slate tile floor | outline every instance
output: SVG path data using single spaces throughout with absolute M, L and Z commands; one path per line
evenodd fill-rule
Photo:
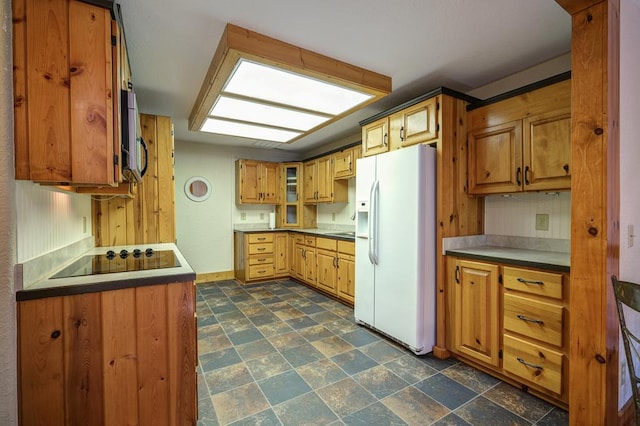
M 245 286 L 229 280 L 197 285 L 198 339 L 199 366 L 198 373 L 199 425 L 493 425 L 561 425 L 569 423 L 566 412 L 455 360 L 438 360 L 430 355 L 416 356 L 390 341 L 354 323 L 353 310 L 294 281 L 283 280 Z

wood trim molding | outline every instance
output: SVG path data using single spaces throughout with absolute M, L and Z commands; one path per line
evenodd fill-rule
M 228 271 L 215 272 L 196 274 L 196 281 L 195 279 L 196 284 L 207 283 L 207 282 L 227 280 L 234 280 L 234 271 L 232 270 Z
M 571 261 L 570 306 L 571 314 L 570 337 L 570 376 L 569 419 L 571 425 L 596 424 L 609 424 L 617 419 L 618 387 L 618 324 L 610 276 L 618 273 L 619 265 L 619 76 L 619 0 L 555 0 L 572 15 L 572 124 Z
M 635 415 L 633 397 L 631 397 L 623 406 L 618 413 L 617 426 L 633 426 L 635 419 Z

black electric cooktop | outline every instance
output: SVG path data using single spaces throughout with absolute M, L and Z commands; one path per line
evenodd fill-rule
M 147 270 L 177 267 L 181 266 L 173 250 L 163 250 L 155 251 L 149 248 L 144 250 L 138 249 L 130 251 L 124 250 L 117 252 L 110 250 L 103 254 L 89 255 L 83 256 L 51 277 L 52 278 L 63 278 L 103 274 L 123 272 L 142 271 Z

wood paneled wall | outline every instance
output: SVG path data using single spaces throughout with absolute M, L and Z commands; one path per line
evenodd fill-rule
M 21 425 L 190 425 L 196 423 L 196 347 L 195 294 L 193 282 L 184 282 L 18 302 L 19 413 Z
M 148 166 L 147 171 L 141 182 L 137 184 L 137 193 L 134 198 L 107 197 L 93 199 L 92 207 L 93 231 L 97 246 L 104 246 L 175 242 L 175 206 L 173 125 L 169 117 L 140 114 L 142 136 L 148 146 Z

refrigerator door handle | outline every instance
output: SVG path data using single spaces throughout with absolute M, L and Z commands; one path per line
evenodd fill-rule
M 377 237 L 378 231 L 378 202 L 379 182 L 377 179 L 372 186 L 370 196 L 370 207 L 369 230 L 369 257 L 372 264 L 377 265 L 378 263 Z

